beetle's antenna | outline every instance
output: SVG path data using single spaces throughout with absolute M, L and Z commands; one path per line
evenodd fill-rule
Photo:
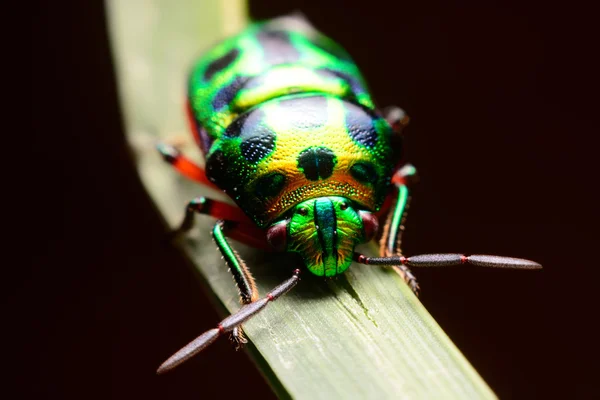
M 300 269 L 295 269 L 293 276 L 276 287 L 263 298 L 243 306 L 240 310 L 221 321 L 216 328 L 207 331 L 195 339 L 177 352 L 164 362 L 157 370 L 157 374 L 161 374 L 169 371 L 191 358 L 210 345 L 220 336 L 224 333 L 233 331 L 236 328 L 266 307 L 268 303 L 275 300 L 293 288 L 299 282 Z
M 525 259 L 487 255 L 474 255 L 468 256 L 461 254 L 426 254 L 407 257 L 401 256 L 383 257 L 379 258 L 375 257 L 367 257 L 362 254 L 354 252 L 354 261 L 367 265 L 386 265 L 390 266 L 397 265 L 404 265 L 410 267 L 439 267 L 454 266 L 466 264 L 483 267 L 511 269 L 521 269 L 532 270 L 541 269 L 542 267 L 539 263 Z

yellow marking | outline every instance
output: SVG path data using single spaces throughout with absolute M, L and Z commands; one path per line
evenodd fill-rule
M 275 150 L 272 155 L 259 163 L 255 176 L 258 178 L 268 173 L 279 172 L 285 176 L 287 181 L 284 189 L 281 194 L 265 205 L 266 212 L 265 216 L 267 220 L 271 220 L 300 202 L 310 198 L 322 196 L 339 196 L 348 198 L 371 210 L 375 209 L 375 190 L 373 186 L 364 184 L 357 181 L 351 176 L 349 170 L 357 161 L 371 161 L 373 153 L 355 143 L 345 130 L 345 115 L 342 101 L 330 97 L 327 101 L 327 110 L 328 120 L 324 125 L 308 131 L 292 124 L 289 118 L 281 118 L 281 112 L 277 112 L 277 104 L 270 104 L 265 106 L 265 112 L 267 123 L 273 131 L 278 132 Z M 318 147 L 322 146 L 333 150 L 336 156 L 336 164 L 332 175 L 327 179 L 315 181 L 308 180 L 304 174 L 298 169 L 297 162 L 298 157 L 302 151 L 311 146 Z
M 341 97 L 346 97 L 351 93 L 351 89 L 348 83 L 339 78 L 321 76 L 309 68 L 299 65 L 286 65 L 276 66 L 265 72 L 260 77 L 261 85 L 253 88 L 240 91 L 236 99 L 232 102 L 233 106 L 236 110 L 244 110 L 271 99 L 299 92 L 305 93 L 316 92 L 328 94 Z

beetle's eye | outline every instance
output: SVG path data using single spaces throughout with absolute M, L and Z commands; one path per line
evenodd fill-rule
M 359 213 L 361 218 L 363 222 L 363 226 L 365 235 L 365 242 L 367 242 L 374 238 L 378 231 L 379 227 L 379 222 L 376 216 L 369 212 L 365 211 L 360 211 Z
M 341 202 L 340 209 L 342 210 L 346 210 L 348 208 L 348 204 L 347 202 L 343 202 L 342 204 Z
M 304 216 L 306 216 L 308 214 L 308 210 L 306 208 L 302 207 L 303 208 L 299 208 L 297 212 L 301 215 Z
M 266 238 L 269 244 L 275 249 L 279 251 L 284 251 L 286 247 L 287 241 L 287 221 L 283 221 L 273 225 L 268 229 L 266 234 Z

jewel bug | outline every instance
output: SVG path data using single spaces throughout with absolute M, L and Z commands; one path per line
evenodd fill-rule
M 303 17 L 287 16 L 249 26 L 245 31 L 218 44 L 195 63 L 189 78 L 187 110 L 194 137 L 206 159 L 205 170 L 193 163 L 174 147 L 163 143 L 158 146 L 163 158 L 185 176 L 229 195 L 238 206 L 203 197 L 195 198 L 186 206 L 184 220 L 174 234 L 178 235 L 190 230 L 198 213 L 217 218 L 211 234 L 235 280 L 243 307 L 184 347 L 161 365 L 157 372 L 166 372 L 192 357 L 227 332 L 237 344 L 245 342 L 241 325 L 299 283 L 301 269 L 296 269 L 290 277 L 261 298 L 249 268 L 231 247 L 228 238 L 260 248 L 300 254 L 306 271 L 318 276 L 333 277 L 344 273 L 353 262 L 369 265 L 393 266 L 417 295 L 420 288 L 410 267 L 439 267 L 466 264 L 485 267 L 528 269 L 540 269 L 540 264 L 527 260 L 487 255 L 431 254 L 404 257 L 400 248 L 402 226 L 409 200 L 409 185 L 416 177 L 415 167 L 401 162 L 402 131 L 410 119 L 397 106 L 379 110 L 372 100 L 360 71 L 343 48 L 316 30 Z M 373 240 L 379 233 L 380 219 L 385 222 L 379 235 L 380 257 L 368 257 L 355 251 L 355 246 Z

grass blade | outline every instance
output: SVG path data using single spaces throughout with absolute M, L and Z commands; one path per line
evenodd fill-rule
M 262 371 L 279 395 L 297 398 L 384 398 L 487 399 L 496 398 L 493 393 L 408 288 L 394 272 L 383 268 L 355 265 L 343 276 L 327 281 L 305 275 L 298 287 L 246 324 L 245 329 L 253 345 L 249 347 Z M 182 218 L 184 207 L 192 197 L 204 194 L 214 198 L 228 199 L 222 195 L 186 181 L 161 160 L 153 146 L 160 137 L 188 137 L 183 110 L 187 72 L 193 59 L 213 43 L 241 28 L 245 22 L 245 5 L 241 0 L 218 1 L 179 1 L 176 6 L 165 1 L 112 1 L 106 2 L 122 105 L 128 138 L 135 152 L 139 174 L 151 197 L 169 225 L 176 226 Z M 237 294 L 230 275 L 210 238 L 211 218 L 198 217 L 198 228 L 182 242 L 182 247 L 221 304 L 230 312 L 239 309 Z M 235 243 L 252 269 L 262 294 L 290 276 L 290 256 L 263 254 Z M 184 146 L 185 153 L 201 159 L 194 145 Z

